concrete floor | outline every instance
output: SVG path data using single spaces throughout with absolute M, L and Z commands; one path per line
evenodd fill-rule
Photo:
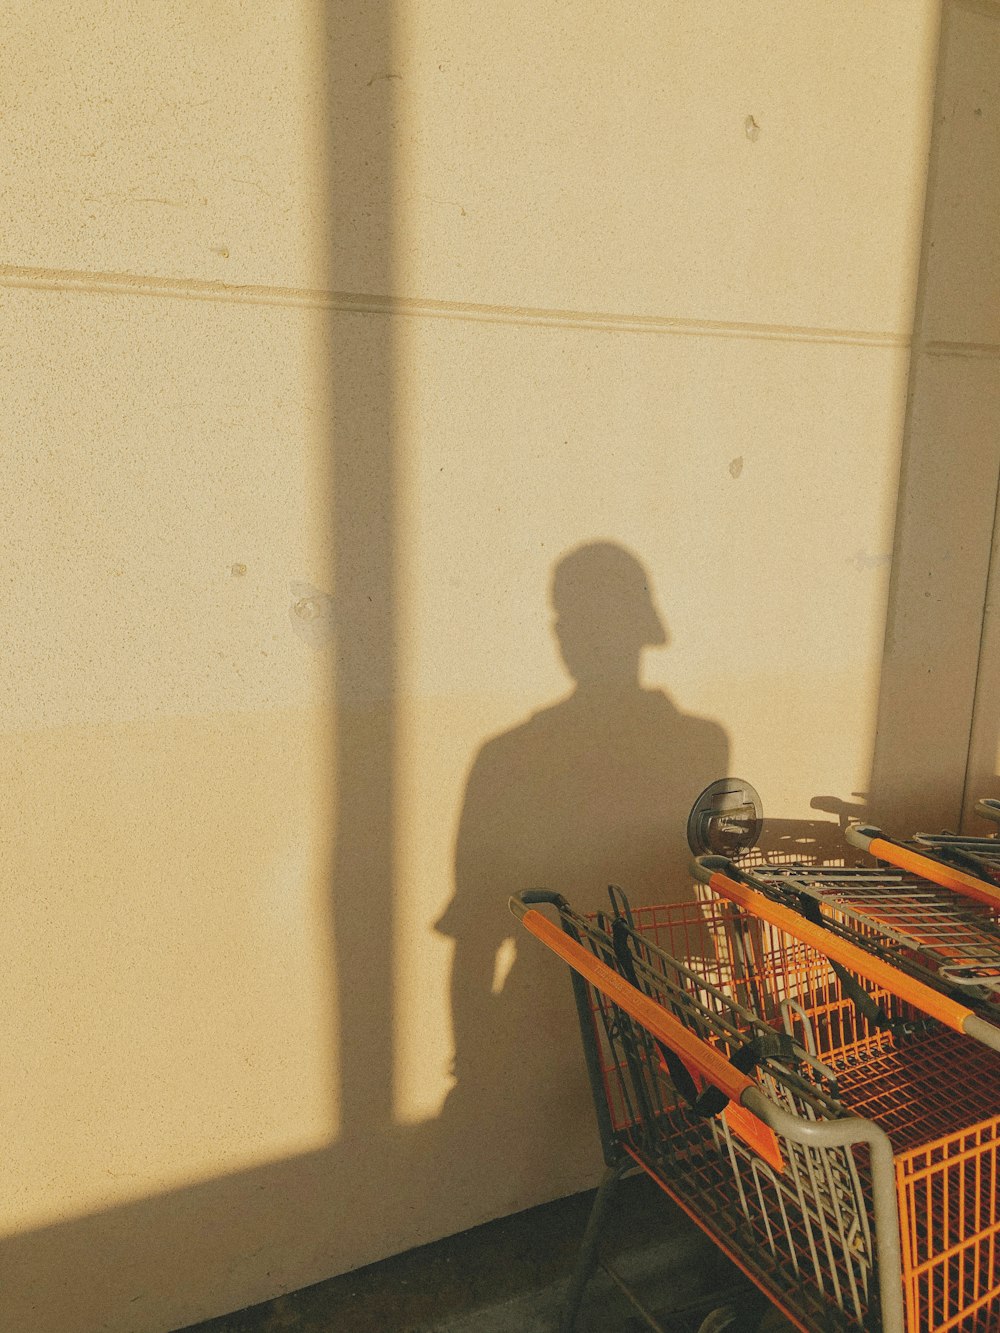
M 553 1333 L 593 1195 L 585 1193 L 505 1218 L 249 1309 L 193 1326 L 177 1333 Z M 603 1253 L 670 1333 L 695 1333 L 706 1313 L 730 1299 L 744 1309 L 754 1299 L 745 1279 L 680 1211 L 645 1176 L 625 1181 L 607 1224 Z M 641 1333 L 646 1327 L 606 1273 L 598 1272 L 588 1287 L 578 1325 L 579 1333 Z M 760 1333 L 779 1333 L 791 1327 L 771 1312 Z

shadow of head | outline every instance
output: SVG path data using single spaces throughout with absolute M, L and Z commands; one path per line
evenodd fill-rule
M 636 682 L 641 654 L 643 647 L 667 645 L 667 631 L 654 603 L 649 577 L 639 560 L 624 548 L 611 542 L 597 542 L 581 546 L 560 559 L 554 570 L 551 591 L 555 633 L 563 661 L 570 675 L 581 685 Z

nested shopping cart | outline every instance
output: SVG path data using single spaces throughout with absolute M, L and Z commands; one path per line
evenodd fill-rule
M 867 867 L 796 865 L 738 864 L 720 857 L 699 857 L 700 876 L 714 888 L 759 914 L 765 896 L 807 920 L 891 963 L 894 967 L 962 1001 L 996 1025 L 1000 1024 L 1000 888 L 936 862 L 932 864 L 905 844 L 889 844 L 871 829 L 850 830 L 847 838 L 882 860 L 889 850 L 904 864 Z M 990 1031 L 976 1026 L 978 1040 L 1000 1041 L 1000 1025 Z M 917 864 L 940 872 L 937 883 L 916 872 Z
M 957 893 L 975 898 L 991 907 L 995 916 L 1000 914 L 1000 837 L 948 833 L 915 835 L 912 839 L 898 840 L 890 837 L 877 828 L 866 824 L 857 824 L 846 829 L 847 840 L 878 859 L 918 874 Z M 980 800 L 975 807 L 977 813 L 989 819 L 1000 820 L 1000 801 Z
M 981 1020 L 957 1001 L 792 911 L 792 932 L 723 897 L 631 910 L 622 894 L 612 893 L 611 911 L 583 917 L 559 895 L 537 890 L 511 898 L 511 908 L 531 933 L 570 966 L 607 1173 L 597 1196 L 569 1296 L 562 1330 L 570 1333 L 595 1259 L 601 1222 L 615 1185 L 629 1169 L 644 1169 L 803 1333 L 879 1330 L 883 1333 L 995 1333 L 1000 1327 L 1000 1114 L 1000 1056 L 962 1034 Z M 885 1017 L 876 1021 L 842 980 L 848 970 Z M 537 909 L 546 903 L 558 912 L 558 925 Z
M 995 912 L 1000 913 L 1000 845 L 1000 832 L 985 837 L 967 833 L 919 833 L 900 842 L 870 825 L 860 824 L 846 830 L 848 841 L 883 861 L 909 869 L 957 892 L 971 894 L 991 903 Z M 984 798 L 976 803 L 976 815 L 1000 825 L 1000 801 Z

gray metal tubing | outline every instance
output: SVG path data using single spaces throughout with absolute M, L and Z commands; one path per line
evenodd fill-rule
M 575 970 L 570 969 L 575 1002 L 579 1020 L 586 1065 L 602 1152 L 606 1166 L 612 1168 L 616 1166 L 620 1151 L 613 1127 L 601 1070 L 601 1066 L 587 982 Z
M 872 825 L 849 825 L 844 834 L 846 841 L 851 845 L 867 852 L 872 841 L 883 836 L 880 830 Z
M 1000 1052 L 1000 1027 L 972 1013 L 963 1023 L 963 1030 L 966 1035 L 996 1052 Z
M 742 882 L 739 870 L 731 860 L 722 856 L 706 855 L 695 858 L 691 863 L 690 872 L 695 879 L 702 883 L 708 884 L 713 874 L 719 873 Z
M 883 1333 L 904 1333 L 904 1305 L 902 1285 L 902 1264 L 893 1151 L 888 1135 L 872 1122 L 856 1117 L 830 1121 L 809 1121 L 791 1114 L 776 1105 L 757 1086 L 746 1088 L 740 1100 L 743 1105 L 778 1134 L 804 1146 L 825 1149 L 850 1146 L 859 1142 L 869 1146 L 872 1174 L 876 1249 L 878 1261 L 878 1281 Z
M 592 1206 L 574 1270 L 567 1293 L 560 1326 L 560 1333 L 575 1333 L 576 1321 L 585 1288 L 594 1270 L 597 1260 L 597 1248 L 607 1210 L 621 1180 L 636 1165 L 628 1157 L 614 1166 L 609 1166 L 605 1172 Z
M 1000 822 L 1000 801 L 989 798 L 984 798 L 977 802 L 975 808 L 975 813 L 980 816 L 995 822 Z

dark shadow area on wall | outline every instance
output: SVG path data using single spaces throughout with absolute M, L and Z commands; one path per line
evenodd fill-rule
M 845 841 L 844 832 L 847 824 L 828 820 L 793 820 L 765 817 L 763 828 L 754 852 L 773 864 L 800 862 L 811 863 L 833 862 L 854 856 L 854 852 Z M 811 803 L 815 809 L 828 809 L 827 798 L 817 797 Z
M 998 712 L 990 701 L 972 720 L 982 676 L 980 650 L 1000 468 L 1000 230 L 1000 5 L 993 0 L 944 0 L 939 47 L 886 634 L 870 789 L 870 819 L 897 832 L 956 827 L 981 791 L 965 791 L 970 750 L 989 753 L 985 775 L 994 773 Z
M 534 886 L 560 891 L 581 911 L 605 904 L 608 883 L 621 885 L 635 904 L 693 898 L 685 833 L 688 812 L 699 791 L 729 768 L 727 734 L 716 722 L 683 714 L 663 691 L 642 686 L 641 664 L 644 651 L 665 649 L 670 639 L 648 572 L 634 554 L 613 543 L 593 543 L 573 550 L 556 563 L 550 588 L 554 638 L 572 686 L 568 695 L 482 745 L 471 766 L 457 836 L 454 897 L 436 929 L 455 941 L 451 988 L 456 1083 L 445 1104 L 443 1124 L 483 1132 L 497 1123 L 498 1110 L 509 1125 L 531 1125 L 551 1159 L 561 1154 L 569 1171 L 573 1153 L 594 1154 L 591 1114 L 578 1051 L 577 1023 L 564 968 L 519 930 L 504 905 L 511 893 Z
M 607 906 L 608 884 L 622 887 L 634 905 L 695 902 L 686 827 L 692 804 L 708 784 L 730 772 L 728 733 L 718 721 L 683 713 L 664 690 L 643 685 L 643 657 L 670 648 L 670 631 L 653 578 L 638 556 L 615 542 L 592 542 L 563 554 L 552 571 L 548 608 L 539 605 L 537 615 L 551 618 L 554 646 L 569 679 L 569 692 L 509 730 L 486 740 L 472 759 L 457 831 L 454 896 L 435 928 L 455 944 L 450 989 L 455 1081 L 436 1126 L 442 1151 L 464 1166 L 442 1168 L 442 1183 L 467 1170 L 485 1186 L 486 1198 L 507 1199 L 509 1212 L 539 1201 L 535 1179 L 559 1182 L 565 1194 L 596 1180 L 597 1146 L 593 1109 L 582 1060 L 578 1020 L 565 967 L 517 925 L 505 904 L 512 893 L 538 886 L 561 893 L 581 912 Z M 755 854 L 781 862 L 836 860 L 848 853 L 843 830 L 863 807 L 817 797 L 817 819 L 767 818 Z M 497 1137 L 501 1125 L 510 1126 L 509 1140 Z
M 332 323 L 330 450 L 332 457 L 333 581 L 336 631 L 334 645 L 336 815 L 334 864 L 331 868 L 332 956 L 335 960 L 342 1135 L 369 1135 L 392 1125 L 394 904 L 394 778 L 397 710 L 396 571 L 396 463 L 393 325 L 390 314 L 333 312 Z M 333 282 L 354 291 L 391 293 L 395 203 L 394 132 L 396 116 L 391 4 L 329 4 L 328 8 L 330 208 Z

